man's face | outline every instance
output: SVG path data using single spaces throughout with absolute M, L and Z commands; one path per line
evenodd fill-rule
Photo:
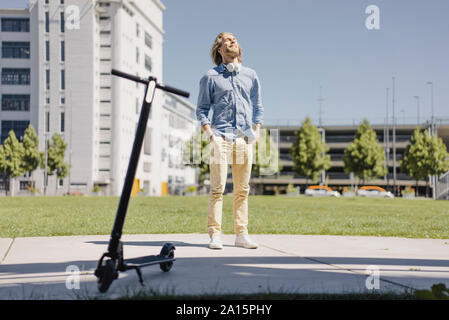
M 218 51 L 222 56 L 226 56 L 230 58 L 234 58 L 238 56 L 239 54 L 240 48 L 239 44 L 233 34 L 227 33 L 225 35 L 224 33 L 222 40 L 222 44 Z

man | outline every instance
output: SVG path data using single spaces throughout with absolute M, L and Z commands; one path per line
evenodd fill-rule
M 239 44 L 232 33 L 222 32 L 216 38 L 211 51 L 211 57 L 216 66 L 208 71 L 201 79 L 196 115 L 201 124 L 202 128 L 210 143 L 210 193 L 208 207 L 208 231 L 210 238 L 209 248 L 214 249 L 222 249 L 221 233 L 223 194 L 226 183 L 228 165 L 232 163 L 232 173 L 234 189 L 234 201 L 233 205 L 234 221 L 234 228 L 236 235 L 235 245 L 241 247 L 255 249 L 259 246 L 248 235 L 248 205 L 249 183 L 252 165 L 252 143 L 257 143 L 263 118 L 263 107 L 261 101 L 260 87 L 259 80 L 255 71 L 242 65 L 242 52 Z M 208 116 L 210 110 L 214 110 L 211 121 Z

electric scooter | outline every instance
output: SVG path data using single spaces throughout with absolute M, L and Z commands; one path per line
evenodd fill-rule
M 130 159 L 114 223 L 107 251 L 101 257 L 98 262 L 95 272 L 99 291 L 103 293 L 106 292 L 114 280 L 118 278 L 119 272 L 124 272 L 131 269 L 136 270 L 141 285 L 143 285 L 143 280 L 141 270 L 142 267 L 159 264 L 161 270 L 164 272 L 170 271 L 175 260 L 174 255 L 175 246 L 171 243 L 165 243 L 162 248 L 159 254 L 128 259 L 124 259 L 123 245 L 121 238 L 123 228 L 137 168 L 139 158 L 146 130 L 149 114 L 156 89 L 159 89 L 188 98 L 190 93 L 183 91 L 157 82 L 157 78 L 151 77 L 145 79 L 116 70 L 112 69 L 111 74 L 135 82 L 145 84 L 145 96 L 141 110 Z

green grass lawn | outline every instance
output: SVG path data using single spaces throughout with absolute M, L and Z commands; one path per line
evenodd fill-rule
M 255 234 L 305 234 L 392 236 L 418 238 L 449 238 L 449 201 L 393 199 L 343 198 L 321 198 L 274 196 L 250 196 L 249 201 L 249 232 Z M 75 197 L 0 197 L 0 237 L 13 237 L 110 234 L 115 216 L 119 197 Z M 130 202 L 124 230 L 124 234 L 172 233 L 206 233 L 208 196 L 198 196 L 196 197 L 133 197 Z M 223 233 L 233 233 L 232 196 L 224 196 Z

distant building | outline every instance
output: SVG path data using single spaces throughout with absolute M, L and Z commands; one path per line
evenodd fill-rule
M 111 75 L 111 68 L 144 77 L 151 75 L 162 81 L 163 38 L 164 34 L 162 23 L 165 6 L 158 0 L 31 0 L 28 9 L 0 9 L 2 54 L 0 62 L 2 77 L 0 92 L 2 103 L 0 114 L 1 143 L 12 129 L 20 139 L 29 124 L 33 125 L 39 136 L 41 151 L 45 151 L 46 141 L 50 140 L 54 133 L 59 133 L 67 143 L 66 160 L 71 166 L 69 177 L 56 181 L 55 176 L 50 176 L 45 184 L 42 174 L 35 174 L 36 187 L 49 194 L 64 194 L 68 192 L 78 192 L 90 194 L 94 186 L 99 186 L 105 195 L 119 195 L 123 186 L 144 92 L 144 86 Z M 194 107 L 187 101 L 164 93 L 158 90 L 154 100 L 132 194 L 137 194 L 139 190 L 147 195 L 164 195 L 168 193 L 169 176 L 186 184 L 194 184 L 192 169 L 177 168 L 176 174 L 169 168 L 168 145 L 172 134 L 169 129 L 169 119 L 182 116 L 185 122 L 193 123 L 192 111 Z M 19 189 L 25 192 L 27 177 L 23 177 Z M 175 100 L 177 109 L 172 107 Z
M 294 132 L 300 130 L 300 124 L 296 126 L 273 126 L 267 125 L 263 127 L 268 130 L 275 129 L 279 129 L 279 144 L 281 171 L 275 175 L 270 176 L 252 177 L 251 182 L 255 190 L 260 190 L 265 194 L 274 194 L 275 186 L 280 193 L 284 193 L 288 184 L 292 184 L 301 188 L 302 193 L 306 186 L 306 181 L 305 177 L 299 176 L 293 171 L 293 162 L 290 153 L 291 146 L 294 139 Z M 336 126 L 328 125 L 323 127 L 325 134 L 325 140 L 327 145 L 330 149 L 328 153 L 331 158 L 331 168 L 325 172 L 325 177 L 323 184 L 330 186 L 337 190 L 342 191 L 344 187 L 349 187 L 355 184 L 355 180 L 351 180 L 350 174 L 344 172 L 343 157 L 345 148 L 353 141 L 358 125 L 346 125 Z M 396 125 L 396 181 L 397 191 L 407 186 L 415 187 L 416 182 L 405 173 L 401 172 L 399 162 L 402 158 L 404 150 L 412 135 L 416 125 Z M 365 184 L 378 185 L 392 192 L 394 183 L 393 170 L 393 146 L 392 129 L 390 125 L 389 144 L 388 175 L 374 180 L 365 181 Z M 384 125 L 371 125 L 372 129 L 375 130 L 380 146 L 386 150 L 386 139 L 384 139 Z M 446 145 L 449 146 L 449 125 L 438 124 L 437 127 L 437 135 L 442 138 Z M 419 190 L 420 194 L 424 194 L 426 186 L 426 181 L 419 181 Z M 428 128 L 424 125 L 421 125 L 422 130 Z M 232 190 L 232 185 L 228 190 Z M 229 179 L 228 182 L 233 181 Z

